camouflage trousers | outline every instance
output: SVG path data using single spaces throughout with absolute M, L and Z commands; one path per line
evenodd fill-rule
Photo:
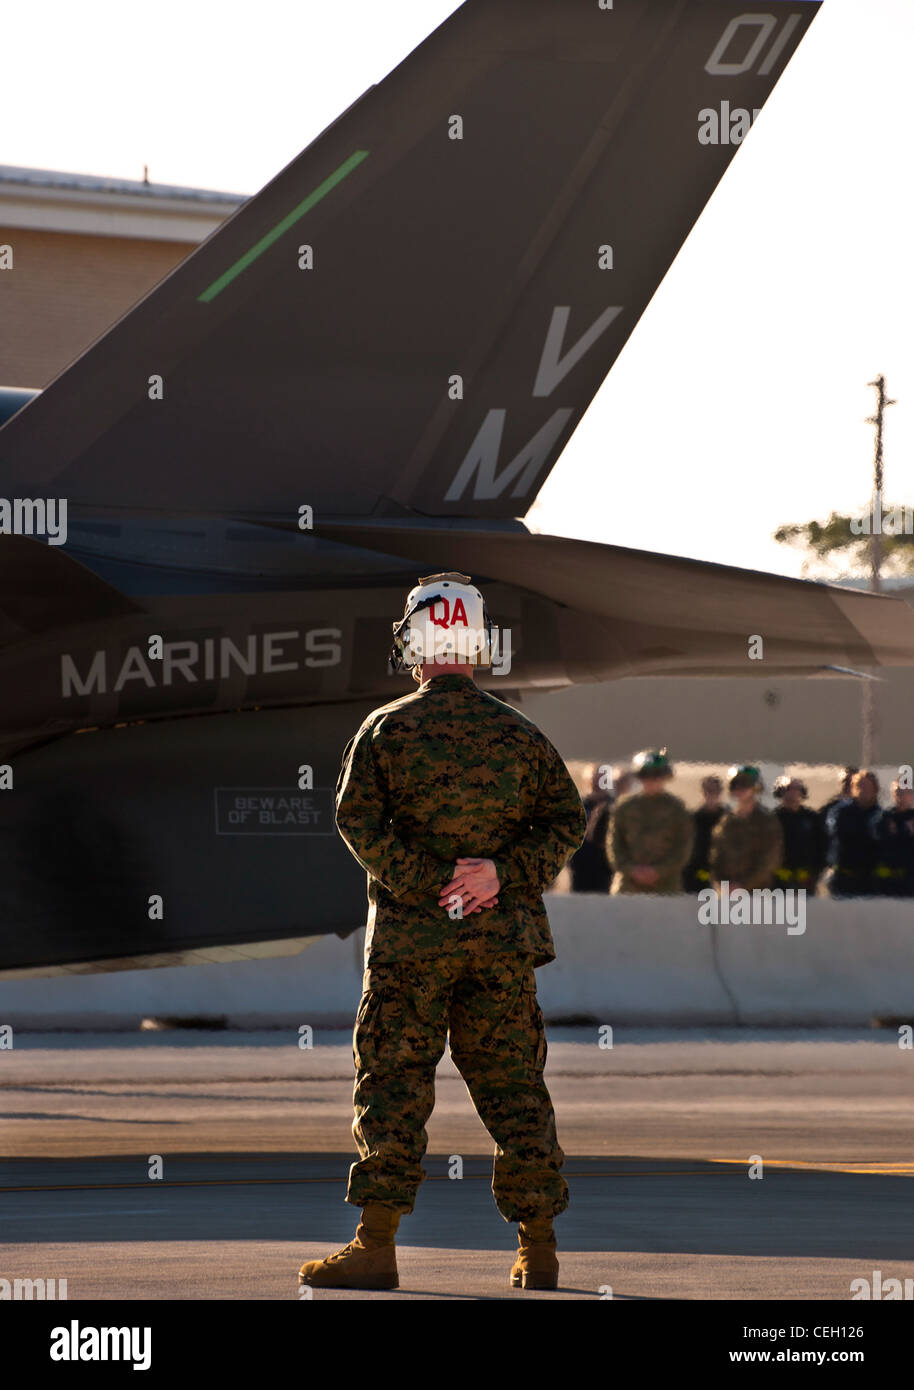
M 351 1167 L 346 1201 L 356 1205 L 382 1201 L 405 1213 L 412 1211 L 417 1189 L 426 1176 L 421 1164 L 427 1142 L 426 1123 L 434 1107 L 435 1070 L 448 1039 L 451 1057 L 464 1079 L 476 1110 L 495 1142 L 492 1189 L 496 1204 L 506 1222 L 559 1214 L 568 1205 L 568 1189 L 560 1170 L 565 1158 L 557 1139 L 553 1106 L 543 1078 L 547 1049 L 542 1013 L 537 1002 L 534 970 L 529 954 L 466 956 L 449 955 L 374 966 L 367 970 L 354 1033 L 355 1088 L 353 1133 L 360 1157 Z

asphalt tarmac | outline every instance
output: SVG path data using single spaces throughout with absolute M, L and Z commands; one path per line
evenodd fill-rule
M 401 1288 L 388 1294 L 310 1290 L 312 1299 L 850 1299 L 854 1279 L 914 1278 L 914 1052 L 899 1047 L 897 1032 L 616 1031 L 610 1050 L 591 1029 L 551 1029 L 547 1070 L 571 1194 L 569 1210 L 557 1221 L 561 1273 L 558 1293 L 532 1293 L 507 1287 L 516 1234 L 494 1207 L 490 1189 L 492 1145 L 448 1056 L 440 1064 L 424 1182 L 413 1214 L 401 1223 L 398 1254 Z M 283 1033 L 18 1034 L 13 1049 L 0 1052 L 0 1113 L 4 1157 L 0 1167 L 0 1278 L 66 1279 L 68 1299 L 296 1299 L 298 1265 L 338 1248 L 352 1236 L 358 1212 L 343 1201 L 351 1146 L 352 1061 L 348 1033 L 316 1031 L 310 1050 Z

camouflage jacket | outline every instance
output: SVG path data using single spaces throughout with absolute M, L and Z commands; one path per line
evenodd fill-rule
M 486 950 L 530 952 L 537 966 L 556 957 L 542 895 L 583 840 L 586 821 L 581 798 L 558 752 L 531 720 L 463 675 L 448 672 L 431 678 L 413 692 L 371 713 L 347 745 L 337 786 L 336 819 L 339 832 L 368 875 L 367 966 L 445 952 Z M 441 889 L 453 877 L 457 857 L 493 858 L 501 885 L 496 906 L 457 920 L 437 902 Z
M 784 851 L 784 840 L 779 820 L 775 814 L 757 805 L 748 816 L 741 817 L 730 811 L 716 826 L 711 838 L 710 867 L 711 880 L 715 885 L 724 880 L 750 890 L 771 887 L 774 876 L 782 863 Z
M 670 894 L 682 892 L 682 871 L 690 859 L 694 838 L 694 821 L 681 799 L 662 791 L 650 797 L 641 792 L 624 799 L 612 811 L 608 839 L 608 853 L 615 872 L 612 893 Z M 659 878 L 651 885 L 638 884 L 631 876 L 632 867 L 645 864 L 658 870 Z

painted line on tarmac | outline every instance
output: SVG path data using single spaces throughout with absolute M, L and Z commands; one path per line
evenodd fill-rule
M 62 1191 L 103 1191 L 212 1186 L 293 1185 L 337 1184 L 342 1180 L 339 1175 L 324 1177 L 277 1177 L 157 1180 L 148 1179 L 140 1182 L 1 1186 L 0 1193 L 32 1193 Z M 904 1161 L 857 1163 L 846 1161 L 819 1161 L 764 1159 L 764 1166 L 798 1171 L 827 1172 L 859 1175 L 914 1176 L 914 1163 Z M 577 1179 L 648 1178 L 682 1176 L 698 1177 L 721 1176 L 746 1168 L 748 1160 L 733 1158 L 713 1158 L 703 1161 L 716 1167 L 685 1170 L 668 1169 L 596 1171 L 577 1172 L 563 1169 L 563 1177 Z M 463 1181 L 490 1181 L 491 1173 L 464 1174 Z M 427 1174 L 426 1181 L 453 1181 L 448 1175 Z
M 0 1186 L 0 1193 L 32 1193 L 62 1191 L 109 1191 L 129 1189 L 166 1188 L 211 1186 L 288 1185 L 338 1184 L 343 1180 L 340 1175 L 324 1177 L 259 1178 L 166 1180 L 150 1179 L 139 1182 L 6 1186 Z M 572 1170 L 562 1170 L 564 1178 L 582 1179 L 645 1178 L 680 1176 L 715 1177 L 727 1176 L 732 1170 L 734 1177 L 739 1175 L 736 1168 L 719 1171 L 715 1167 L 690 1170 L 620 1170 L 608 1172 L 576 1172 Z M 479 1174 L 464 1174 L 462 1181 L 491 1181 L 491 1172 Z M 746 1160 L 730 1159 L 712 1159 L 709 1163 L 735 1165 L 745 1169 Z M 428 1174 L 425 1179 L 432 1182 L 454 1181 L 449 1176 Z
M 914 1163 L 909 1161 L 901 1162 L 888 1162 L 816 1161 L 763 1159 L 764 1166 L 806 1171 L 814 1171 L 869 1175 L 914 1176 Z M 716 1158 L 708 1161 L 716 1164 L 727 1165 L 748 1166 L 748 1159 Z

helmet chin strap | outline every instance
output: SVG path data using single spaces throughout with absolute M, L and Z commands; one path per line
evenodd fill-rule
M 440 594 L 424 598 L 405 614 L 398 624 L 394 626 L 393 636 L 394 640 L 388 660 L 388 674 L 401 674 L 410 669 L 415 673 L 419 668 L 419 663 L 410 668 L 404 666 L 400 649 L 398 644 L 404 630 L 410 623 L 414 615 L 442 600 L 444 596 Z

